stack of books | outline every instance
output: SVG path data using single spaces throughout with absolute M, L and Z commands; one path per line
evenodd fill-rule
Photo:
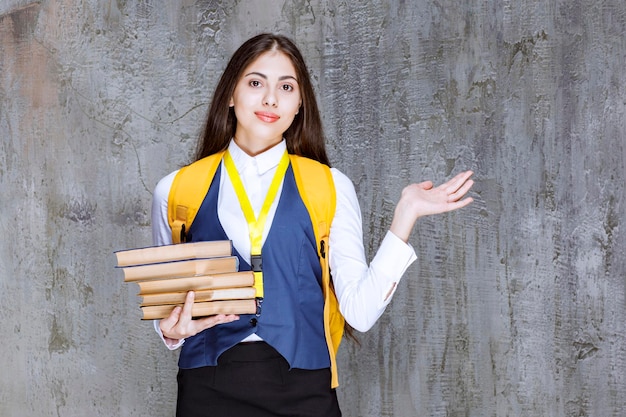
M 139 287 L 140 306 L 143 320 L 160 319 L 169 316 L 174 307 L 183 304 L 189 291 L 195 291 L 195 300 L 192 310 L 192 317 L 198 317 L 219 314 L 254 314 L 257 309 L 255 297 L 254 276 L 252 271 L 238 271 L 238 258 L 232 255 L 232 242 L 227 240 L 186 243 L 116 251 L 117 265 L 123 272 L 124 281 L 137 283 Z

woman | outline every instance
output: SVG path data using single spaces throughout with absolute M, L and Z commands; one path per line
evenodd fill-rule
M 251 269 L 255 247 L 249 232 L 255 219 L 266 217 L 257 237 L 262 241 L 264 296 L 258 316 L 219 315 L 192 320 L 191 311 L 194 294 L 189 292 L 184 306 L 175 308 L 168 318 L 155 322 L 155 328 L 171 350 L 182 346 L 179 361 L 177 416 L 341 416 L 330 368 L 335 354 L 324 339 L 323 300 L 317 254 L 310 220 L 302 202 L 302 192 L 297 189 L 291 164 L 282 170 L 285 153 L 302 156 L 328 165 L 320 116 L 306 65 L 299 51 L 292 41 L 281 35 L 261 34 L 245 42 L 233 55 L 218 84 L 209 110 L 203 135 L 199 142 L 197 160 L 225 152 L 196 218 L 190 240 L 232 239 L 235 254 L 240 257 L 241 269 Z M 407 267 L 415 260 L 415 253 L 407 243 L 416 218 L 466 207 L 473 199 L 464 197 L 473 184 L 469 170 L 436 188 L 429 181 L 405 187 L 395 209 L 390 228 L 370 266 L 366 262 L 363 245 L 360 209 L 352 182 L 337 169 L 331 169 L 336 195 L 336 211 L 330 227 L 329 258 L 333 289 L 347 323 L 359 331 L 367 331 L 383 313 Z M 155 189 L 153 205 L 153 232 L 155 244 L 172 244 L 172 230 L 168 218 L 168 196 L 177 171 L 162 179 Z M 246 217 L 246 203 L 252 207 L 254 218 Z M 272 188 L 277 196 L 265 201 Z

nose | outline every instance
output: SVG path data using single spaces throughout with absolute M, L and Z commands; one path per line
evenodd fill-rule
M 273 92 L 272 91 L 268 91 L 263 100 L 263 105 L 267 106 L 276 107 L 277 107 L 277 98 Z

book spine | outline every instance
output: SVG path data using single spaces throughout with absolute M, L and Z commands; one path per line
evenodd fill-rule
M 192 276 L 236 272 L 238 269 L 238 258 L 235 256 L 222 257 L 180 261 L 168 262 L 153 264 L 131 266 L 122 268 L 124 275 L 124 281 L 129 282 L 152 279 L 165 278 L 190 277 Z
M 169 245 L 158 246 L 116 251 L 117 267 L 123 267 L 177 261 L 206 258 L 232 256 L 232 242 L 228 240 L 222 241 L 207 241 Z
M 256 291 L 254 287 L 244 287 L 242 288 L 230 288 L 214 290 L 200 291 L 195 291 L 195 302 L 203 302 L 221 300 L 248 299 L 254 299 L 255 297 Z M 187 292 L 177 292 L 173 293 L 165 293 L 149 294 L 142 296 L 141 306 L 158 305 L 172 305 L 183 304 L 186 298 Z
M 243 271 L 241 272 L 229 273 L 182 278 L 170 278 L 142 281 L 137 282 L 140 289 L 139 295 L 142 296 L 147 294 L 190 291 L 209 290 L 227 288 L 236 288 L 252 286 L 254 282 L 254 277 L 252 271 Z
M 249 300 L 232 300 L 220 301 L 202 302 L 194 303 L 192 310 L 192 317 L 198 317 L 209 316 L 219 314 L 253 314 L 257 311 L 256 300 L 251 299 Z M 175 305 L 158 305 L 156 306 L 148 306 L 140 307 L 143 313 L 142 320 L 162 319 L 168 317 Z

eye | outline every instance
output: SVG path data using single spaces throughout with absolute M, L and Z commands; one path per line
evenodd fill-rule
M 258 80 L 251 80 L 249 83 L 250 86 L 253 87 L 260 87 L 262 85 L 260 81 Z
M 282 90 L 285 91 L 293 91 L 294 89 L 294 87 L 292 85 L 288 84 L 283 84 L 281 87 Z

